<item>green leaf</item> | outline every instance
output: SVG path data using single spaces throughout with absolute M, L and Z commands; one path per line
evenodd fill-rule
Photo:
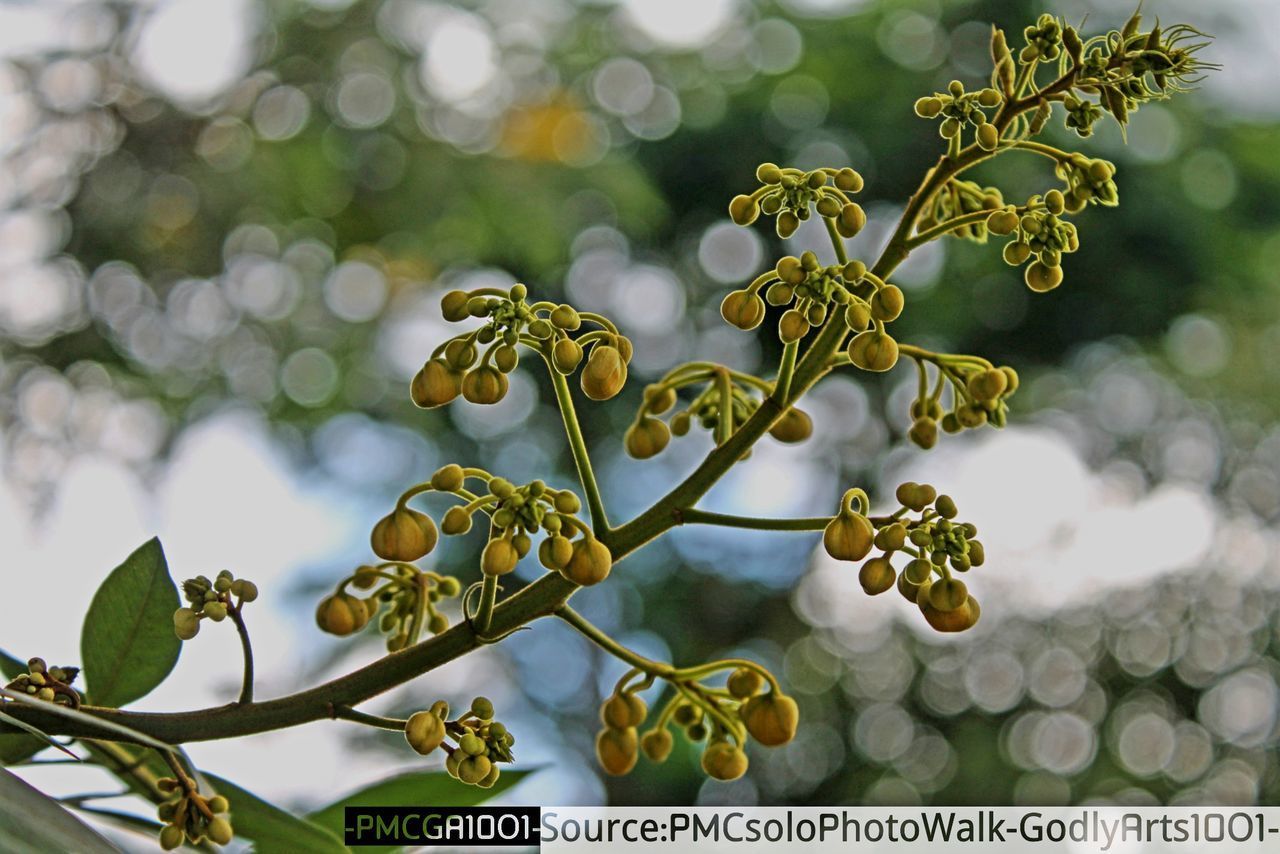
M 81 640 L 81 655 L 87 689 L 95 705 L 121 707 L 144 696 L 157 686 L 173 668 L 180 654 L 181 642 L 173 631 L 173 613 L 180 606 L 177 588 L 170 577 L 160 541 L 153 538 L 134 552 L 108 576 L 95 594 L 85 619 Z
M 23 730 L 41 741 L 45 745 L 54 747 L 73 759 L 79 759 L 79 757 L 65 746 L 33 725 L 0 711 L 0 722 Z M 3 764 L 13 764 L 11 761 Z
M 419 806 L 446 807 L 478 805 L 513 787 L 536 769 L 503 771 L 492 788 L 486 789 L 461 783 L 443 771 L 427 772 L 412 772 L 388 778 L 351 794 L 311 814 L 310 820 L 339 834 L 343 834 L 345 822 L 344 809 L 349 806 Z M 362 852 L 388 851 L 393 849 L 361 847 Z
M 15 679 L 20 675 L 27 672 L 27 663 L 14 657 L 1 648 L 0 650 L 0 673 L 6 682 Z
M 73 851 L 88 854 L 116 854 L 119 850 L 54 800 L 4 769 L 0 769 L 0 850 L 10 854 L 44 854 L 51 851 Z
M 252 841 L 256 854 L 292 854 L 299 851 L 318 854 L 349 852 L 340 838 L 314 823 L 296 816 L 217 776 L 205 773 L 206 778 L 218 792 L 229 800 L 231 821 L 237 837 Z
M 47 746 L 44 740 L 35 736 L 18 733 L 0 733 L 0 766 L 19 764 L 33 757 Z M 26 664 L 0 649 L 0 683 L 7 682 L 26 672 Z

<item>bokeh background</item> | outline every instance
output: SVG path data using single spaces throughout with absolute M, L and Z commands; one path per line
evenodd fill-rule
M 955 76 L 974 86 L 987 77 L 990 22 L 1017 34 L 1043 8 L 1015 0 L 698 0 L 475 1 L 387 0 L 83 2 L 48 0 L 0 5 L 0 561 L 4 594 L 0 647 L 74 663 L 80 618 L 98 580 L 146 537 L 159 533 L 177 577 L 230 569 L 265 588 L 250 617 L 264 695 L 285 693 L 378 656 L 379 640 L 334 641 L 310 622 L 316 598 L 367 555 L 367 530 L 401 490 L 449 460 L 570 486 L 571 468 L 545 377 L 522 367 L 501 405 L 419 412 L 408 401 L 407 380 L 448 331 L 437 306 L 443 290 L 525 281 L 536 294 L 609 314 L 637 344 L 631 384 L 617 401 L 580 407 L 614 518 L 628 518 L 697 463 L 710 442 L 689 436 L 646 464 L 624 457 L 620 439 L 646 380 L 691 357 L 771 372 L 777 343 L 727 327 L 716 312 L 721 296 L 770 265 L 785 249 L 764 227 L 734 228 L 725 211 L 760 161 L 859 168 L 871 222 L 853 249 L 870 260 L 942 142 L 910 105 Z M 529 804 L 1280 803 L 1280 557 L 1280 300 L 1278 24 L 1266 0 L 1147 2 L 1149 16 L 1188 21 L 1218 36 L 1205 58 L 1225 66 L 1195 93 L 1136 113 L 1125 144 L 1111 125 L 1078 147 L 1118 163 L 1121 207 L 1087 210 L 1063 288 L 1036 297 L 991 246 L 946 241 L 917 252 L 895 278 L 906 291 L 905 339 L 1015 365 L 1024 377 L 1008 427 L 946 438 L 928 454 L 903 442 L 914 373 L 832 375 L 808 399 L 818 429 L 802 447 L 765 443 L 706 499 L 710 509 L 767 515 L 826 514 L 850 484 L 885 498 L 905 478 L 936 483 L 979 528 L 990 559 L 970 580 L 985 609 L 982 624 L 963 638 L 939 638 L 897 597 L 865 598 L 850 567 L 827 560 L 812 536 L 678 529 L 573 603 L 634 649 L 685 664 L 736 653 L 766 661 L 799 698 L 805 723 L 791 746 L 752 753 L 749 775 L 734 784 L 706 782 L 690 749 L 620 780 L 602 778 L 591 757 L 597 705 L 624 667 L 548 620 L 511 642 L 467 657 L 368 705 L 395 714 L 484 692 L 518 736 L 520 765 L 543 769 L 504 797 Z M 392 735 L 331 723 L 190 749 L 202 766 L 287 805 L 310 806 L 420 760 Z M 139 708 L 186 709 L 234 697 L 239 653 L 233 633 L 208 631 L 187 646 L 175 675 Z M 1038 159 L 1008 156 L 979 176 L 1022 196 L 1053 185 Z M 1061 0 L 1052 9 L 1092 31 L 1119 25 L 1132 9 L 1112 0 Z M 53 792 L 105 786 L 106 778 L 58 767 L 23 772 Z M 479 541 L 464 538 L 432 555 L 441 570 L 472 578 Z M 826 235 L 807 225 L 786 249 L 821 247 Z

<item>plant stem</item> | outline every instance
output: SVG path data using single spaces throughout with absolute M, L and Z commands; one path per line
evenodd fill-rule
M 358 711 L 348 706 L 335 706 L 332 715 L 335 719 L 341 719 L 381 729 L 404 732 L 407 720 L 378 716 Z
M 778 531 L 812 531 L 823 530 L 830 521 L 832 517 L 817 517 L 786 519 L 775 519 L 737 516 L 707 511 L 695 508 L 689 508 L 681 511 L 678 524 L 704 524 L 735 528 Z
M 603 649 L 623 661 L 653 676 L 671 680 L 677 671 L 670 665 L 648 659 L 622 646 L 588 621 L 565 603 L 555 610 L 555 614 Z
M 773 394 L 780 405 L 786 405 L 790 391 L 791 382 L 795 367 L 799 346 L 799 341 L 788 342 L 784 347 Z
M 236 627 L 241 643 L 243 655 L 243 675 L 241 691 L 237 703 L 243 705 L 253 703 L 254 687 L 254 658 L 249 634 L 241 612 L 241 606 L 238 605 L 228 609 L 228 613 Z
M 478 610 L 474 619 L 475 626 L 481 634 L 486 634 L 492 622 L 493 612 L 495 605 L 498 586 L 497 577 L 492 575 L 485 575 L 481 592 L 481 596 Z
M 574 406 L 566 377 L 556 370 L 549 357 L 544 353 L 552 380 L 570 447 L 580 481 L 585 492 L 594 532 L 598 538 L 609 529 L 609 523 Z

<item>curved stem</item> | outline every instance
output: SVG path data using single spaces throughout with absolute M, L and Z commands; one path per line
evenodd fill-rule
M 358 711 L 348 706 L 334 706 L 332 718 L 345 720 L 381 729 L 404 732 L 407 720 L 378 716 Z
M 243 602 L 233 607 L 228 609 L 228 613 L 236 627 L 241 643 L 243 655 L 243 675 L 241 691 L 237 702 L 242 705 L 252 703 L 254 691 L 254 658 L 249 635 L 241 610 Z
M 575 465 L 586 496 L 593 528 L 598 537 L 609 528 L 609 523 L 574 406 L 566 377 L 555 368 L 545 351 L 543 355 L 547 363 Z
M 481 597 L 478 610 L 474 619 L 477 629 L 483 634 L 487 634 L 489 628 L 492 621 L 493 612 L 496 601 L 498 586 L 497 576 L 485 575 L 481 592 Z
M 695 508 L 687 508 L 680 512 L 680 524 L 704 524 L 735 528 L 778 531 L 812 531 L 823 530 L 830 521 L 832 517 L 817 517 L 786 519 L 775 519 L 737 516 L 707 511 Z
M 799 340 L 788 342 L 784 347 L 777 378 L 773 392 L 774 396 L 780 404 L 786 404 L 790 392 L 791 380 L 794 372 L 799 346 Z
M 672 679 L 677 670 L 670 665 L 648 659 L 622 646 L 588 621 L 566 604 L 558 607 L 554 613 L 598 646 L 623 661 L 653 676 L 668 679 Z

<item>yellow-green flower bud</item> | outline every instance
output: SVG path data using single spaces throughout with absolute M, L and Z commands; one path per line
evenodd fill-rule
M 573 557 L 573 543 L 567 538 L 559 534 L 545 538 L 539 548 L 539 560 L 546 568 L 558 570 L 563 569 Z
M 660 415 L 670 410 L 676 403 L 678 399 L 674 388 L 661 386 L 654 384 L 647 388 L 644 395 L 648 411 L 655 415 Z
M 370 615 L 363 601 L 346 593 L 336 593 L 322 599 L 316 610 L 316 623 L 322 631 L 338 636 L 347 636 L 363 628 L 368 622 Z
M 1050 189 L 1044 196 L 1044 204 L 1049 213 L 1056 215 L 1063 214 L 1065 207 L 1065 199 L 1061 190 L 1055 189 Z
M 500 766 L 492 762 L 490 770 L 487 775 L 475 784 L 479 787 L 486 789 L 491 788 L 495 785 L 500 775 Z
M 899 350 L 896 341 L 886 333 L 873 329 L 869 329 L 854 336 L 848 347 L 848 354 L 852 363 L 859 368 L 874 372 L 888 371 L 898 362 Z
M 1018 226 L 1018 216 L 1013 210 L 996 210 L 989 215 L 986 221 L 987 228 L 993 235 L 1004 236 L 1011 234 Z
M 902 291 L 896 286 L 890 284 L 878 289 L 870 300 L 871 313 L 874 318 L 883 322 L 891 322 L 900 316 L 905 304 L 905 299 Z
M 734 670 L 728 679 L 727 687 L 731 695 L 739 699 L 747 699 L 758 693 L 763 684 L 763 677 L 753 668 L 741 667 Z
M 775 272 L 783 282 L 792 285 L 797 285 L 805 279 L 805 271 L 799 259 L 789 255 L 781 258 L 776 265 Z
M 980 610 L 978 602 L 970 595 L 964 604 L 959 607 L 949 611 L 940 610 L 933 606 L 930 598 L 921 595 L 920 608 L 928 624 L 937 631 L 948 633 L 964 631 L 976 624 L 980 616 Z
M 789 210 L 785 210 L 780 213 L 777 218 L 775 224 L 775 230 L 780 238 L 786 239 L 792 236 L 799 227 L 800 223 L 800 219 L 796 214 Z
M 564 514 L 576 514 L 581 508 L 581 503 L 577 496 L 573 493 L 566 490 L 557 493 L 553 501 L 554 506 L 557 512 Z
M 661 452 L 670 441 L 670 431 L 665 423 L 657 419 L 645 416 L 631 425 L 626 432 L 624 438 L 624 445 L 628 454 L 637 459 L 648 459 Z
M 419 408 L 432 408 L 444 405 L 456 398 L 461 391 L 462 376 L 439 359 L 433 359 L 426 362 L 413 378 L 410 387 L 411 399 Z
M 372 530 L 370 540 L 373 552 L 384 560 L 410 562 L 421 559 L 435 547 L 438 537 L 436 526 L 429 516 L 409 508 L 398 508 L 378 522 Z
M 970 394 L 976 399 L 982 401 L 995 400 L 1005 393 L 1008 383 L 1008 378 L 1003 371 L 996 369 L 989 369 L 974 374 L 967 380 L 967 387 Z
M 857 235 L 866 224 L 866 215 L 861 206 L 856 203 L 850 203 L 843 206 L 838 217 L 835 221 L 837 230 L 840 235 L 847 238 L 851 238 Z
M 938 496 L 934 503 L 934 506 L 939 515 L 948 520 L 953 519 L 958 515 L 958 508 L 953 499 L 948 495 L 943 494 Z
M 422 755 L 430 754 L 442 744 L 447 734 L 444 720 L 428 711 L 420 711 L 410 716 L 405 727 L 405 737 L 410 746 L 418 753 Z
M 612 566 L 612 555 L 605 545 L 593 537 L 588 536 L 574 543 L 572 556 L 567 564 L 561 571 L 566 578 L 581 586 L 590 586 L 603 581 L 608 575 Z
M 909 430 L 908 435 L 911 441 L 919 447 L 925 450 L 933 448 L 936 444 L 938 436 L 938 423 L 933 418 L 923 417 L 915 420 Z
M 765 694 L 756 696 L 747 701 L 742 707 L 740 715 L 750 734 L 756 741 L 766 746 L 777 746 L 790 741 L 794 736 L 798 727 L 799 715 L 797 704 L 791 697 L 771 691 Z
M 486 544 L 481 556 L 481 570 L 485 575 L 494 576 L 499 576 L 507 574 L 514 570 L 519 560 L 519 554 L 512 542 L 511 535 L 491 540 Z
M 1015 241 L 1007 244 L 1004 248 L 1002 253 L 1004 261 L 1012 266 L 1017 266 L 1025 262 L 1031 256 L 1031 250 L 1029 244 L 1022 242 Z
M 872 547 L 875 533 L 870 521 L 860 513 L 841 512 L 828 523 L 824 531 L 823 539 L 824 547 L 829 555 L 838 560 L 858 561 L 865 557 Z
M 859 581 L 865 592 L 869 595 L 877 595 L 886 591 L 892 587 L 896 580 L 896 574 L 888 558 L 879 557 L 868 560 L 859 570 Z
M 1050 266 L 1039 260 L 1027 266 L 1024 275 L 1027 286 L 1032 290 L 1038 293 L 1043 293 L 1054 289 L 1060 285 L 1063 279 L 1063 272 L 1061 266 Z
M 462 321 L 469 316 L 468 305 L 470 298 L 469 294 L 460 290 L 451 290 L 443 296 L 441 302 L 442 314 L 445 320 L 452 322 Z
M 475 756 L 486 755 L 487 749 L 485 741 L 473 732 L 468 732 L 460 738 L 458 743 L 461 750 L 469 756 Z
M 472 525 L 471 515 L 460 506 L 455 506 L 446 511 L 441 524 L 442 529 L 446 535 L 455 536 L 467 533 Z
M 202 610 L 202 614 L 210 619 L 214 622 L 220 622 L 227 617 L 228 611 L 226 605 L 220 601 L 213 601 L 204 603 Z
M 733 290 L 723 300 L 720 308 L 722 316 L 728 323 L 742 330 L 750 330 L 759 325 L 765 314 L 766 308 L 764 302 L 758 295 L 745 290 Z
M 863 189 L 864 183 L 862 176 L 852 168 L 846 167 L 839 169 L 834 177 L 834 183 L 837 188 L 848 193 L 858 193 Z
M 470 371 L 464 376 L 462 384 L 462 393 L 464 398 L 470 402 L 485 405 L 497 403 L 506 395 L 510 384 L 504 373 L 491 366 L 481 366 Z
M 600 712 L 601 721 L 608 727 L 620 730 L 638 726 L 643 723 L 647 715 L 647 707 L 643 699 L 634 694 L 614 694 L 602 704 Z
M 477 785 L 488 776 L 492 769 L 492 763 L 488 757 L 481 755 L 474 755 L 463 758 L 457 767 L 458 780 L 468 784 Z
M 702 754 L 701 763 L 703 770 L 712 778 L 723 781 L 731 781 L 739 778 L 747 771 L 748 759 L 745 753 L 736 745 L 727 741 L 718 741 L 709 744 Z
M 932 583 L 929 593 L 929 604 L 940 611 L 953 611 L 966 603 L 969 595 L 965 584 L 957 579 L 942 578 Z
M 184 641 L 194 638 L 199 633 L 199 616 L 193 609 L 184 607 L 176 610 L 173 616 L 175 635 Z
M 596 739 L 596 754 L 601 767 L 609 774 L 615 776 L 625 775 L 633 769 L 638 756 L 638 737 L 635 727 L 620 729 L 606 727 L 599 732 Z
M 589 398 L 599 401 L 607 400 L 615 396 L 623 387 L 627 378 L 627 368 L 621 354 L 617 348 L 607 345 L 598 345 L 593 348 L 581 375 L 580 381 L 583 391 Z
M 452 463 L 439 468 L 432 476 L 430 482 L 433 489 L 446 492 L 452 492 L 462 488 L 464 481 L 464 471 L 461 466 Z
M 770 162 L 766 162 L 759 165 L 756 171 L 756 178 L 763 184 L 779 184 L 783 176 L 781 170 L 777 165 Z
M 159 836 L 159 845 L 164 850 L 174 850 L 181 846 L 184 840 L 184 831 L 180 828 L 174 825 L 167 825 L 161 829 Z
M 549 319 L 552 324 L 558 328 L 567 331 L 573 331 L 579 328 L 581 324 L 581 319 L 578 313 L 573 307 L 566 304 L 560 304 L 557 308 L 553 309 L 549 315 Z
M 487 721 L 492 719 L 494 715 L 494 707 L 491 701 L 482 695 L 474 698 L 471 704 L 470 709 L 475 716 L 481 720 Z
M 917 99 L 914 105 L 914 112 L 922 118 L 931 119 L 939 115 L 943 106 L 942 102 L 939 98 L 931 96 L 928 96 Z
M 769 432 L 772 437 L 778 441 L 786 443 L 797 443 L 807 440 L 813 433 L 813 422 L 809 415 L 796 407 L 791 407 L 770 427 Z
M 729 213 L 732 221 L 741 226 L 751 225 L 758 217 L 761 212 L 757 201 L 750 196 L 739 194 L 732 199 L 729 206 Z
M 811 328 L 808 320 L 803 313 L 795 309 L 788 309 L 779 320 L 779 337 L 785 343 L 791 343 L 799 340 L 805 336 Z
M 662 763 L 669 757 L 674 744 L 674 740 L 669 731 L 664 728 L 647 731 L 640 739 L 640 747 L 648 759 L 656 763 Z
M 999 144 L 999 132 L 997 127 L 993 124 L 984 122 L 977 127 L 975 136 L 978 144 L 983 150 L 990 151 L 996 149 Z
M 231 583 L 230 593 L 242 601 L 246 603 L 254 601 L 258 598 L 259 592 L 257 585 L 246 579 L 237 579 Z

